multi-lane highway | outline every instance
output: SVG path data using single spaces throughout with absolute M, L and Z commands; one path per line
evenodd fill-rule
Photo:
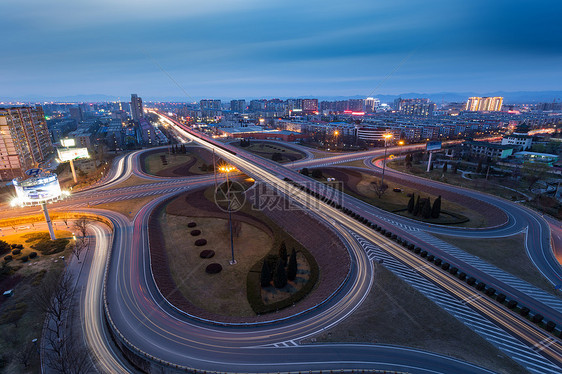
M 103 313 L 118 341 L 144 358 L 201 370 L 238 372 L 373 369 L 423 373 L 428 372 L 454 373 L 487 372 L 483 369 L 454 359 L 410 349 L 374 345 L 332 344 L 298 345 L 299 340 L 334 325 L 351 314 L 365 297 L 371 287 L 373 267 L 365 250 L 356 239 L 358 235 L 417 271 L 455 299 L 473 299 L 470 307 L 529 346 L 550 342 L 539 351 L 544 359 L 543 371 L 539 362 L 531 368 L 533 372 L 553 372 L 551 365 L 562 365 L 562 348 L 559 341 L 526 320 L 485 298 L 474 298 L 474 290 L 456 278 L 428 265 L 419 257 L 390 241 L 331 206 L 314 201 L 314 216 L 330 225 L 347 244 L 352 261 L 352 272 L 346 284 L 333 299 L 304 315 L 267 325 L 237 326 L 218 325 L 189 316 L 170 305 L 160 293 L 152 277 L 148 243 L 147 220 L 153 208 L 163 201 L 186 190 L 211 184 L 214 180 L 210 176 L 170 179 L 145 176 L 139 166 L 139 151 L 116 160 L 110 173 L 99 185 L 87 191 L 76 193 L 71 199 L 57 204 L 55 210 L 83 210 L 101 203 L 146 196 L 156 197 L 140 210 L 132 222 L 117 213 L 89 209 L 112 220 L 113 237 L 99 227 L 94 230 L 99 245 L 91 269 L 85 304 L 89 318 L 85 330 L 88 341 L 104 372 L 119 372 L 125 370 L 107 346 L 107 337 L 103 335 Z M 509 282 L 488 274 L 469 261 L 425 242 L 421 232 L 439 232 L 458 235 L 460 231 L 441 227 L 433 227 L 384 212 L 346 195 L 344 205 L 415 243 L 429 245 L 436 254 L 511 295 L 519 297 L 551 320 L 562 322 L 558 308 L 527 295 Z M 257 180 L 266 181 L 307 209 L 311 208 L 310 196 L 291 188 L 282 178 L 312 183 L 309 179 L 283 166 L 200 136 L 163 117 L 194 142 L 210 149 Z M 469 191 L 476 198 L 496 205 L 507 213 L 507 222 L 499 227 L 475 230 L 463 229 L 463 235 L 484 237 L 508 235 L 523 230 L 545 229 L 535 213 L 491 197 Z M 528 252 L 545 253 L 545 262 L 536 261 L 537 267 L 550 276 L 560 275 L 559 269 L 547 259 L 549 250 L 543 242 L 548 239 L 544 231 L 536 235 L 527 233 Z M 371 159 L 381 152 L 370 152 L 336 156 L 326 159 L 295 162 L 287 166 L 294 169 L 340 163 L 354 159 Z M 147 179 L 147 184 L 119 188 L 119 183 L 133 174 Z M 12 215 L 29 214 L 29 210 L 13 210 Z M 453 188 L 445 185 L 438 188 Z M 531 219 L 537 220 L 534 227 Z

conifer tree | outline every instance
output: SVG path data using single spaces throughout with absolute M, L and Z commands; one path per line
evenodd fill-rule
M 424 200 L 424 203 L 422 207 L 422 217 L 426 219 L 430 218 L 431 216 L 431 204 L 429 196 L 428 198 Z
M 266 257 L 266 259 L 264 259 L 261 271 L 260 279 L 261 287 L 269 287 L 272 279 L 272 270 L 270 267 L 269 262 Z
M 273 283 L 276 288 L 282 288 L 286 286 L 287 282 L 287 276 L 283 262 L 280 258 L 279 258 L 277 262 L 275 272 L 273 276 Z
M 440 213 L 441 209 L 441 197 L 439 194 L 439 197 L 434 201 L 431 213 L 431 217 L 434 218 L 439 218 Z
M 279 252 L 279 256 L 282 262 L 284 267 L 287 263 L 287 249 L 285 243 L 286 242 L 282 242 L 280 246 Z
M 413 211 L 413 215 L 416 216 L 418 216 L 420 212 L 420 196 L 418 195 Z
M 407 210 L 409 213 L 413 213 L 415 204 L 415 194 L 412 193 L 412 195 L 409 200 L 407 208 Z
M 295 248 L 293 248 L 290 256 L 289 259 L 287 271 L 287 279 L 293 282 L 296 278 L 298 267 Z

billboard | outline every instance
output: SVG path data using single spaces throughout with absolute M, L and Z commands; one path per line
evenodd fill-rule
M 426 145 L 426 151 L 431 151 L 440 150 L 442 147 L 442 142 L 440 141 L 428 141 Z
M 62 146 L 65 147 L 73 147 L 77 144 L 75 144 L 75 139 L 71 139 L 67 138 L 68 139 L 61 139 L 60 141 Z
M 87 148 L 72 148 L 70 149 L 57 149 L 58 157 L 60 161 L 61 162 L 65 162 L 76 159 L 83 158 L 88 158 L 89 156 Z
M 58 179 L 57 174 L 47 174 L 29 178 L 25 180 L 14 179 L 13 184 L 16 191 L 18 203 L 21 205 L 31 205 L 35 203 L 40 203 L 52 200 L 56 200 L 59 199 L 62 193 Z

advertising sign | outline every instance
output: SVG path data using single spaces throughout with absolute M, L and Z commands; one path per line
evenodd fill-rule
M 65 162 L 76 159 L 83 158 L 88 158 L 89 156 L 87 148 L 72 148 L 70 149 L 57 149 L 58 155 L 58 157 L 61 162 Z
M 426 151 L 431 151 L 440 150 L 442 147 L 442 142 L 440 141 L 429 141 L 426 145 Z
M 45 176 L 32 177 L 22 181 L 17 179 L 12 180 L 15 188 L 18 200 L 24 205 L 43 202 L 58 199 L 61 195 L 61 190 L 57 175 L 55 174 L 43 175 Z
M 73 147 L 77 144 L 75 144 L 75 139 L 61 139 L 61 145 L 64 147 Z

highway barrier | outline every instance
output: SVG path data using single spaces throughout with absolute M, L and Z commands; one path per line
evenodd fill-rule
M 419 255 L 440 268 L 444 271 L 448 271 L 452 275 L 472 286 L 477 290 L 494 299 L 495 301 L 511 310 L 517 311 L 523 316 L 555 336 L 562 337 L 562 329 L 556 330 L 556 323 L 552 321 L 543 322 L 544 318 L 542 315 L 533 312 L 527 307 L 523 306 L 519 306 L 519 302 L 511 298 L 507 301 L 507 297 L 504 293 L 500 293 L 494 298 L 496 292 L 495 288 L 489 287 L 484 283 L 479 281 L 475 278 L 466 274 L 457 267 L 445 262 L 441 259 L 437 258 L 426 250 L 416 247 L 389 231 L 361 216 L 350 209 L 340 205 L 333 205 L 333 201 L 320 195 L 309 188 L 302 185 L 288 178 L 284 178 L 285 181 L 317 198 L 324 202 L 336 207 L 344 213 L 378 232 L 382 235 L 392 240 Z

